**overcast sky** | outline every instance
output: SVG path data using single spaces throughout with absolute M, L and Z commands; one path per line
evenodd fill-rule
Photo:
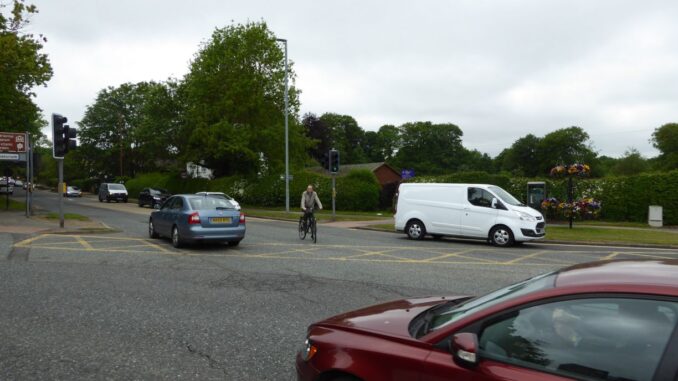
M 78 122 L 100 89 L 124 83 L 182 77 L 201 42 L 206 41 L 215 28 L 235 23 L 264 20 L 278 37 L 289 39 L 289 58 L 294 61 L 303 112 L 333 112 L 352 115 L 363 128 L 374 131 L 382 125 L 426 120 L 455 123 L 464 131 L 463 145 L 495 155 L 529 132 L 541 136 L 556 129 L 575 125 L 585 128 L 599 153 L 617 157 L 633 146 L 649 157 L 658 154 L 649 142 L 652 131 L 666 122 L 678 122 L 678 2 L 633 0 L 493 1 L 472 0 L 464 1 L 254 1 L 34 0 L 41 14 L 35 16 L 28 30 L 48 36 L 46 47 L 55 73 L 47 88 L 37 89 L 37 102 L 47 115 L 57 111 Z

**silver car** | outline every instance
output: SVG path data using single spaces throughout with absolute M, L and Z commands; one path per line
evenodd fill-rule
M 230 246 L 237 246 L 245 236 L 246 228 L 245 214 L 236 209 L 228 199 L 216 196 L 183 194 L 173 196 L 167 199 L 158 210 L 152 212 L 149 220 L 148 229 L 150 238 L 156 238 L 163 236 L 171 238 L 173 246 L 178 247 L 188 243 L 207 242 L 226 242 Z

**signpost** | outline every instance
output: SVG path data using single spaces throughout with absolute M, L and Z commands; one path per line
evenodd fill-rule
M 25 162 L 26 164 L 26 181 L 33 176 L 30 171 L 30 156 L 31 152 L 30 147 L 29 137 L 27 133 L 7 132 L 0 132 L 0 161 Z M 26 193 L 26 217 L 30 217 L 30 206 L 32 199 L 29 188 Z M 9 191 L 9 178 L 11 175 L 11 171 L 8 167 L 5 174 L 6 180 L 6 185 Z M 7 207 L 9 200 L 9 192 L 7 192 Z
M 402 169 L 401 172 L 401 176 L 402 180 L 407 180 L 412 178 L 415 177 L 415 173 L 414 169 Z

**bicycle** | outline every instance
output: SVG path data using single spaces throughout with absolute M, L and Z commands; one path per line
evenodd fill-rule
M 298 230 L 300 239 L 304 240 L 309 232 L 311 233 L 311 238 L 313 241 L 313 243 L 317 243 L 317 222 L 312 210 L 311 210 L 300 217 L 299 222 Z M 305 218 L 308 213 L 308 224 Z

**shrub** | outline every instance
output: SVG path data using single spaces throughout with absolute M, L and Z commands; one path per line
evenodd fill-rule
M 354 210 L 367 211 L 377 209 L 379 204 L 380 186 L 374 174 L 368 170 L 353 170 L 348 175 L 337 179 L 337 209 L 346 210 Z

